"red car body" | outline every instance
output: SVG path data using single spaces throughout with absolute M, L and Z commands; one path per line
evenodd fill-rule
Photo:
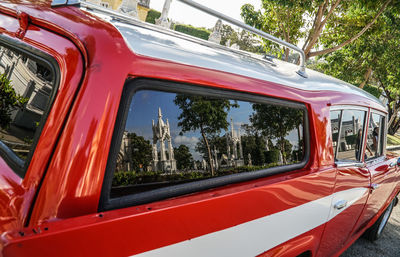
M 361 95 L 329 90 L 305 90 L 242 75 L 136 54 L 127 44 L 120 32 L 111 24 L 74 6 L 51 7 L 49 1 L 26 1 L 12 0 L 0 2 L 0 34 L 12 42 L 29 46 L 52 57 L 56 61 L 60 75 L 57 93 L 24 178 L 19 177 L 4 159 L 0 157 L 0 256 L 131 256 L 136 255 L 197 256 L 338 256 L 378 220 L 400 191 L 400 170 L 393 156 L 387 155 L 378 162 L 370 163 L 363 167 L 339 167 L 335 165 L 329 116 L 331 106 L 360 106 L 387 114 L 383 106 Z M 115 210 L 99 211 L 99 203 L 118 109 L 126 78 L 149 78 L 268 96 L 303 103 L 307 106 L 310 135 L 310 150 L 307 164 L 301 169 L 167 199 Z M 268 238 L 248 238 L 243 223 L 257 227 L 267 217 L 276 217 L 276 222 L 281 221 L 280 213 L 313 203 L 324 204 L 323 199 L 339 192 L 354 188 L 364 188 L 356 202 L 339 214 L 299 234 L 291 233 L 297 229 L 296 212 L 289 223 L 279 225 L 278 231 L 272 227 Z M 222 233 L 235 229 L 243 232 L 241 237 L 230 239 Z M 303 210 L 313 219 L 312 205 Z M 252 243 L 258 239 L 257 247 L 265 242 L 265 247 L 258 248 Z M 375 190 L 370 189 L 373 184 L 381 185 Z M 159 249 L 172 249 L 169 254 Z M 180 249 L 167 248 L 179 245 Z M 200 241 L 206 237 L 208 242 Z

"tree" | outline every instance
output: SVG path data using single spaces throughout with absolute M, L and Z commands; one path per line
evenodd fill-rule
M 389 113 L 388 132 L 393 135 L 400 127 L 400 120 L 397 116 L 400 106 L 399 96 L 400 90 L 400 66 L 398 65 L 400 58 L 400 53 L 397 46 L 400 45 L 400 21 L 399 10 L 391 5 L 377 20 L 375 26 L 361 37 L 355 42 L 342 48 L 342 49 L 331 54 L 322 56 L 321 61 L 315 67 L 321 71 L 356 85 L 379 97 L 382 90 L 389 101 L 388 109 Z M 326 38 L 325 43 L 327 46 L 336 44 L 337 39 L 333 38 Z
M 378 18 L 389 5 L 396 6 L 396 0 L 363 0 L 353 1 L 331 0 L 320 0 L 316 1 L 308 0 L 299 1 L 295 0 L 262 0 L 262 10 L 256 11 L 253 6 L 249 4 L 243 5 L 241 14 L 245 22 L 255 27 L 293 44 L 298 44 L 300 39 L 305 39 L 302 49 L 304 50 L 307 59 L 311 57 L 330 53 L 340 49 L 356 40 L 372 27 Z M 340 39 L 336 44 L 323 49 L 319 49 L 323 44 L 323 40 L 327 37 L 336 37 Z M 278 49 L 274 43 L 265 42 L 267 49 L 276 53 Z M 289 50 L 288 49 L 284 49 L 284 54 L 287 61 Z M 350 33 L 342 34 L 343 30 Z
M 254 112 L 250 117 L 250 121 L 253 127 L 259 130 L 263 135 L 269 139 L 274 138 L 278 140 L 279 150 L 281 151 L 283 158 L 283 162 L 286 163 L 286 151 L 287 153 L 285 137 L 294 129 L 297 129 L 303 122 L 303 111 L 298 109 L 280 106 L 276 105 L 260 104 L 253 104 L 253 108 Z
M 6 74 L 0 74 L 0 127 L 4 129 L 8 128 L 8 127 L 11 122 L 11 112 L 19 108 L 22 108 L 24 104 L 29 100 L 23 97 L 16 93 L 14 89 L 11 85 L 11 81 L 7 78 Z
M 256 53 L 264 53 L 264 50 L 261 44 L 260 40 L 259 40 L 250 33 L 244 30 L 239 31 L 235 31 L 232 27 L 226 24 L 223 24 L 221 32 L 221 40 L 220 44 L 222 45 L 226 45 L 229 40 L 230 44 L 229 46 L 230 46 L 234 44 L 238 45 L 240 50 Z
M 210 97 L 200 96 L 191 96 L 179 94 L 175 97 L 174 102 L 182 111 L 178 118 L 178 124 L 181 128 L 181 133 L 192 131 L 200 130 L 204 143 L 207 148 L 208 161 L 210 165 L 211 175 L 215 176 L 214 168 L 212 164 L 212 157 L 210 145 L 207 138 L 207 135 L 218 133 L 223 129 L 227 129 L 228 125 L 227 119 L 228 111 L 233 107 L 238 107 L 236 102 L 231 102 L 228 100 L 218 99 L 214 99 Z
M 156 23 L 156 19 L 159 19 L 161 15 L 161 13 L 153 9 L 150 9 L 147 14 L 146 19 L 145 21 L 150 23 L 154 24 Z
M 138 171 L 141 169 L 145 170 L 147 166 L 149 166 L 152 160 L 152 148 L 149 140 L 145 140 L 143 136 L 137 136 L 136 133 L 128 133 L 127 137 L 130 143 L 129 153 L 128 154 L 132 159 L 132 165 L 133 170 Z
M 191 168 L 193 162 L 193 158 L 191 153 L 190 152 L 189 148 L 185 145 L 181 145 L 177 148 L 174 148 L 174 154 L 177 164 L 178 171 L 179 170 L 187 169 Z

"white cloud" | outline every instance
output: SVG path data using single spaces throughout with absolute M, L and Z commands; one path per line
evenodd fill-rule
M 193 149 L 199 140 L 197 137 L 190 137 L 178 135 L 174 138 L 174 142 L 176 146 L 176 147 L 180 145 L 181 144 L 187 145 L 189 148 Z

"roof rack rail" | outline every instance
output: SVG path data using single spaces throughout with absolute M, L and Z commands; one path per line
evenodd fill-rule
M 245 30 L 260 36 L 268 40 L 278 44 L 284 46 L 297 52 L 300 54 L 300 68 L 297 72 L 301 77 L 307 78 L 305 62 L 305 54 L 303 50 L 296 46 L 292 44 L 275 37 L 267 33 L 257 29 L 244 23 L 230 17 L 219 12 L 197 3 L 191 0 L 177 0 L 188 5 L 194 8 L 202 11 L 211 15 L 219 18 L 239 27 Z
M 177 0 L 205 12 L 211 15 L 219 18 L 237 26 L 252 33 L 256 34 L 266 39 L 291 49 L 300 53 L 300 69 L 296 73 L 305 78 L 309 77 L 306 75 L 305 65 L 305 55 L 304 51 L 296 46 L 257 29 L 216 11 L 204 6 L 197 3 L 191 0 Z M 111 10 L 103 8 L 95 4 L 84 1 L 81 1 L 81 7 L 92 9 L 94 9 L 115 18 L 118 18 L 127 22 L 136 20 L 133 17 Z M 61 0 L 53 0 L 56 1 L 63 1 Z M 70 1 L 77 1 L 75 0 L 69 0 Z
M 54 7 L 69 5 L 78 5 L 80 4 L 80 0 L 52 0 L 51 6 Z

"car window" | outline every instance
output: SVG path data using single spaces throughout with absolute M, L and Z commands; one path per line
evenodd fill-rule
M 43 115 L 48 107 L 54 86 L 55 75 L 52 68 L 43 61 L 39 61 L 24 53 L 5 46 L 0 46 L 0 117 L 0 151 L 3 157 L 14 160 L 18 166 L 23 167 L 34 147 L 34 138 Z
M 118 155 L 112 169 L 114 174 L 109 198 L 115 198 L 131 194 L 139 193 L 166 187 L 221 177 L 227 177 L 242 174 L 253 174 L 258 171 L 291 166 L 303 162 L 305 157 L 304 138 L 305 108 L 292 107 L 288 105 L 269 103 L 267 99 L 262 102 L 255 102 L 223 97 L 186 93 L 179 93 L 150 90 L 139 90 L 133 95 L 132 100 L 128 103 L 129 107 L 118 150 Z
M 337 145 L 338 149 L 336 159 L 340 161 L 358 161 L 362 160 L 361 156 L 362 148 L 364 125 L 366 111 L 358 110 L 344 109 L 341 118 L 341 122 L 339 131 L 340 137 Z
M 338 142 L 339 127 L 340 123 L 341 112 L 340 110 L 330 111 L 331 128 L 333 152 L 336 158 L 336 154 Z
M 384 155 L 383 154 L 383 149 L 384 143 L 383 145 L 384 133 L 384 116 L 374 113 L 372 113 L 370 117 L 368 128 L 367 141 L 367 149 L 366 153 L 367 159 L 370 159 Z

